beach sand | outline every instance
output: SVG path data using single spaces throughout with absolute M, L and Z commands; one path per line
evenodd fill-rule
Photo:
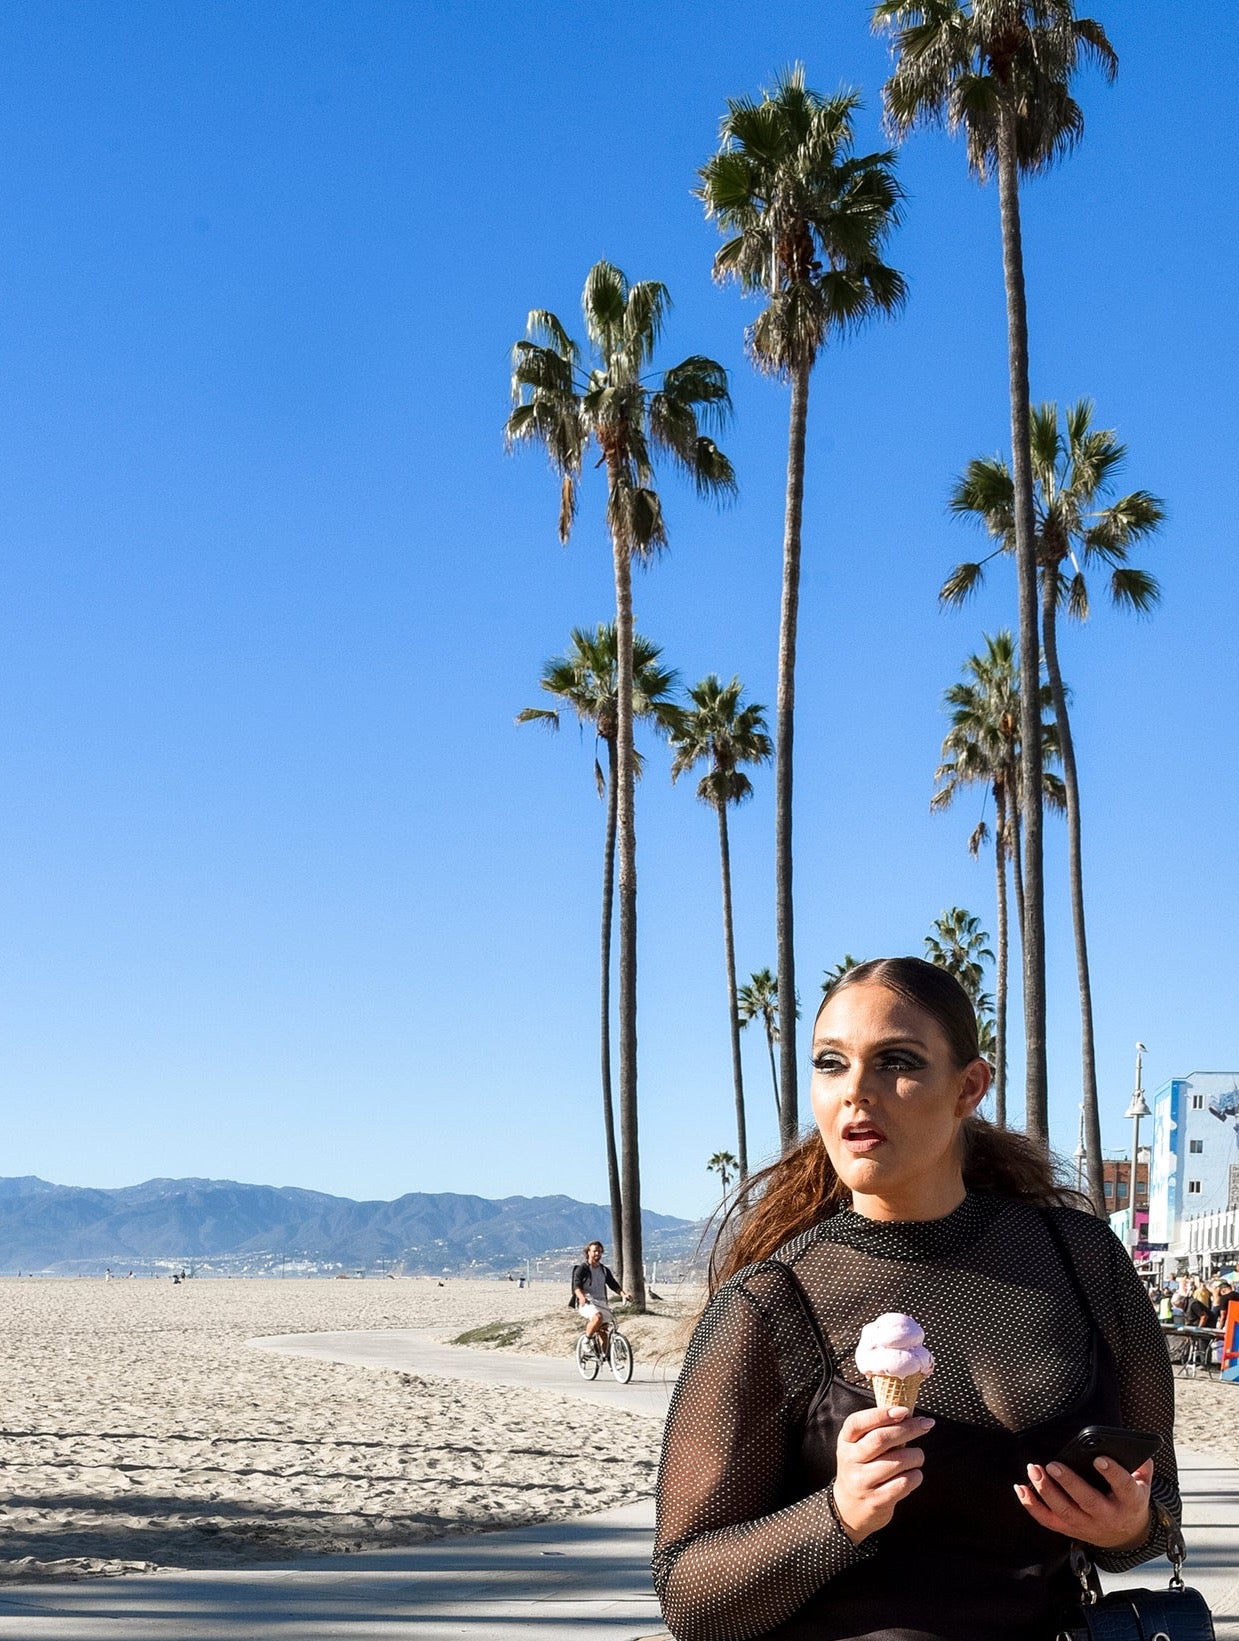
M 0 1281 L 6 1343 L 0 1369 L 0 1456 L 6 1481 L 0 1580 L 11 1581 L 173 1567 L 233 1567 L 292 1555 L 400 1545 L 453 1532 L 519 1525 L 606 1508 L 652 1493 L 661 1434 L 659 1420 L 626 1410 L 605 1421 L 583 1402 L 549 1392 L 495 1387 L 274 1355 L 248 1348 L 251 1337 L 306 1332 L 431 1327 L 444 1340 L 495 1321 L 513 1324 L 506 1347 L 567 1357 L 579 1327 L 551 1282 L 522 1291 L 504 1282 L 237 1280 L 11 1280 Z M 1178 1378 L 1178 1440 L 1183 1446 L 1239 1464 L 1239 1386 Z M 642 1362 L 672 1364 L 684 1344 L 685 1322 L 674 1304 L 625 1324 Z
M 227 1567 L 289 1555 L 406 1544 L 452 1531 L 518 1525 L 605 1508 L 651 1492 L 661 1438 L 659 1420 L 630 1413 L 604 1422 L 583 1404 L 548 1392 L 520 1391 L 273 1355 L 246 1347 L 251 1337 L 299 1332 L 434 1327 L 446 1338 L 498 1316 L 520 1320 L 546 1315 L 560 1298 L 559 1286 L 428 1280 L 192 1280 L 177 1287 L 168 1279 L 22 1279 L 0 1281 L 5 1343 L 0 1370 L 0 1458 L 6 1483 L 0 1580 L 139 1570 L 152 1566 Z

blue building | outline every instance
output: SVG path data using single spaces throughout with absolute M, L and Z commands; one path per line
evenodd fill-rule
M 1189 1077 L 1172 1079 L 1155 1091 L 1151 1103 L 1153 1133 L 1150 1149 L 1149 1218 L 1148 1239 L 1151 1251 L 1167 1271 L 1205 1271 L 1233 1262 L 1239 1248 L 1239 1073 L 1194 1073 Z

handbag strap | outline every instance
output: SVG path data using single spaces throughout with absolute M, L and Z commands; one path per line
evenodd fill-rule
M 1181 1530 L 1161 1504 L 1153 1503 L 1152 1508 L 1156 1519 L 1165 1534 L 1166 1552 L 1172 1568 L 1169 1586 L 1171 1590 L 1183 1590 L 1182 1568 L 1187 1556 L 1186 1545 Z M 1073 1575 L 1080 1581 L 1082 1605 L 1088 1607 L 1098 1603 L 1101 1593 L 1097 1570 L 1091 1557 L 1079 1541 L 1072 1540 L 1070 1552 L 1070 1564 Z

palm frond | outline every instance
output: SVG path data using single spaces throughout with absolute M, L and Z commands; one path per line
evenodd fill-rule
M 582 295 L 582 306 L 588 336 L 606 361 L 622 343 L 628 284 L 622 271 L 604 259 L 589 269 Z
M 626 355 L 634 374 L 639 374 L 649 362 L 662 332 L 666 316 L 672 304 L 666 285 L 655 281 L 642 281 L 629 288 L 624 310 L 623 329 Z
M 1043 800 L 1046 807 L 1057 813 L 1066 813 L 1067 804 L 1066 787 L 1061 777 L 1049 771 L 1045 771 L 1042 780 Z
M 566 544 L 570 537 L 572 527 L 577 511 L 577 489 L 575 473 L 565 470 L 561 483 L 561 496 L 558 526 L 558 533 L 561 543 Z
M 984 577 L 984 565 L 979 562 L 964 562 L 956 566 L 945 581 L 939 593 L 940 602 L 947 605 L 956 606 L 962 605 L 982 585 Z
M 1129 565 L 1114 570 L 1109 586 L 1112 603 L 1132 610 L 1139 614 L 1149 614 L 1161 600 L 1161 588 L 1156 578 L 1144 570 Z
M 557 711 L 549 709 L 526 708 L 516 715 L 515 723 L 539 722 L 552 732 L 556 732 L 560 727 L 560 716 Z
M 556 353 L 570 365 L 575 366 L 579 356 L 579 349 L 555 314 L 545 309 L 530 310 L 527 320 L 526 333 L 529 338 Z

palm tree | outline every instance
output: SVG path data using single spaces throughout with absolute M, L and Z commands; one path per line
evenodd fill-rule
M 1019 204 L 1019 178 L 1051 168 L 1083 135 L 1083 113 L 1071 94 L 1071 81 L 1082 60 L 1093 60 L 1112 81 L 1118 60 L 1099 22 L 1076 16 L 1074 0 L 923 0 L 922 5 L 883 0 L 874 7 L 874 27 L 893 34 L 896 66 L 883 91 L 889 127 L 902 136 L 920 123 L 934 123 L 965 132 L 969 165 L 980 181 L 997 174 L 1006 298 L 1021 673 L 1025 931 L 1023 965 L 1026 1054 L 1026 1126 L 1029 1134 L 1048 1144 L 1041 754 L 1037 701 L 1040 679 L 1033 497 L 1030 447 L 1028 334 Z
M 739 1166 L 736 1157 L 729 1152 L 721 1151 L 712 1155 L 707 1164 L 708 1171 L 715 1171 L 720 1175 L 723 1194 L 725 1198 L 731 1178 L 735 1176 Z M 744 1177 L 743 1169 L 739 1168 L 740 1178 Z
M 774 1046 L 779 1040 L 778 982 L 773 972 L 767 967 L 751 974 L 749 983 L 737 989 L 737 1012 L 740 1029 L 745 1029 L 754 1018 L 762 1021 L 765 1031 L 770 1060 L 776 1117 L 781 1119 L 781 1107 L 779 1081 Z
M 510 447 L 527 442 L 542 444 L 560 478 L 560 541 L 568 541 L 576 510 L 578 484 L 587 452 L 596 448 L 607 479 L 607 525 L 611 540 L 616 594 L 617 674 L 616 709 L 617 850 L 619 865 L 619 1089 L 623 1215 L 622 1257 L 626 1280 L 639 1310 L 644 1308 L 636 1049 L 636 852 L 634 803 L 632 562 L 648 563 L 668 542 L 660 498 L 654 487 L 654 453 L 667 457 L 693 481 L 699 494 L 723 497 L 736 491 L 732 466 L 703 428 L 724 422 L 731 408 L 726 369 L 705 356 L 689 356 L 651 384 L 647 375 L 670 303 L 665 285 L 647 280 L 632 285 L 614 265 L 601 260 L 589 271 L 581 300 L 592 355 L 585 356 L 553 312 L 534 309 L 528 316 L 526 337 L 513 346 L 512 409 L 504 430 Z
M 992 1062 L 994 1066 L 995 1121 L 1006 1126 L 1007 1017 L 1009 929 L 1006 864 L 1011 861 L 1015 874 L 1017 916 L 1023 934 L 1023 882 L 1020 867 L 1020 706 L 1016 646 L 1010 631 L 1002 630 L 994 638 L 984 634 L 985 654 L 969 656 L 964 668 L 964 678 L 948 688 L 943 699 L 951 715 L 951 726 L 942 744 L 942 759 L 934 778 L 940 785 L 929 803 L 932 810 L 948 809 L 964 788 L 979 783 L 993 796 L 995 814 L 994 835 L 997 894 L 997 948 Z M 1048 685 L 1041 686 L 1043 764 L 1058 761 L 1057 735 Z M 1043 801 L 1058 810 L 1065 806 L 1061 779 L 1047 767 L 1042 776 Z M 991 831 L 983 818 L 970 836 L 969 850 L 976 857 Z
M 610 1033 L 610 982 L 617 803 L 617 650 L 615 625 L 599 623 L 593 634 L 577 627 L 571 630 L 569 652 L 546 663 L 539 686 L 573 711 L 581 724 L 590 724 L 607 751 L 606 772 L 595 752 L 594 773 L 599 797 L 607 800 L 604 854 L 601 934 L 600 1031 L 602 1096 L 613 1243 L 622 1276 L 622 1198 L 613 1109 Z M 675 671 L 660 666 L 661 649 L 635 632 L 633 638 L 633 719 L 648 719 L 661 733 L 669 732 L 675 720 L 673 693 L 679 679 Z M 517 723 L 537 722 L 556 732 L 560 726 L 560 710 L 529 707 L 517 714 Z M 634 753 L 636 774 L 641 773 L 641 755 Z
M 1068 832 L 1070 890 L 1081 1012 L 1082 1084 L 1089 1193 L 1098 1212 L 1105 1212 L 1100 1119 L 1084 899 L 1078 774 L 1066 692 L 1059 661 L 1057 623 L 1059 609 L 1083 621 L 1090 607 L 1085 569 L 1100 564 L 1109 567 L 1109 596 L 1117 606 L 1147 614 L 1161 597 L 1156 578 L 1127 561 L 1132 546 L 1156 532 L 1166 516 L 1162 502 L 1146 490 L 1138 490 L 1101 505 L 1128 453 L 1112 429 L 1092 428 L 1093 402 L 1082 399 L 1068 409 L 1061 428 L 1057 404 L 1043 403 L 1030 411 L 1036 549 L 1040 586 L 1041 637 L 1063 765 Z M 972 460 L 955 489 L 950 504 L 953 512 L 976 519 L 1000 544 L 989 557 L 1014 550 L 1012 473 L 1000 458 Z M 943 597 L 957 604 L 981 583 L 988 559 L 957 566 L 943 590 Z
M 699 196 L 728 239 L 714 258 L 714 274 L 766 299 L 766 305 L 746 335 L 755 366 L 788 381 L 791 394 L 784 533 L 776 725 L 776 910 L 778 982 L 781 996 L 795 996 L 792 877 L 792 796 L 794 696 L 807 416 L 811 373 L 827 338 L 851 330 L 873 315 L 897 310 L 906 295 L 902 276 L 882 261 L 883 246 L 898 218 L 901 193 L 889 151 L 855 156 L 853 121 L 860 97 L 852 90 L 827 98 L 805 87 L 803 69 L 797 65 L 758 101 L 729 100 L 718 151 L 700 172 Z M 781 1139 L 785 1150 L 796 1144 L 798 1125 L 796 1035 L 793 1023 L 781 1041 Z
M 671 769 L 672 781 L 705 760 L 710 766 L 697 785 L 697 797 L 716 811 L 719 828 L 726 974 L 740 1173 L 741 1180 L 749 1174 L 738 1012 L 727 808 L 752 796 L 752 784 L 740 765 L 768 763 L 774 753 L 760 704 L 741 705 L 743 686 L 736 676 L 726 686 L 712 673 L 689 691 L 691 706 L 680 711 L 670 737 L 675 751 Z
M 985 963 L 994 961 L 994 955 L 987 944 L 989 933 L 982 929 L 978 918 L 961 907 L 953 907 L 943 911 L 934 921 L 930 934 L 924 938 L 925 954 L 928 961 L 950 973 L 961 985 L 978 1013 L 989 1000 L 984 990 Z
M 859 964 L 859 960 L 849 953 L 845 953 L 844 957 L 831 968 L 824 971 L 821 989 L 824 996 L 830 993 L 841 978 L 850 970 Z

